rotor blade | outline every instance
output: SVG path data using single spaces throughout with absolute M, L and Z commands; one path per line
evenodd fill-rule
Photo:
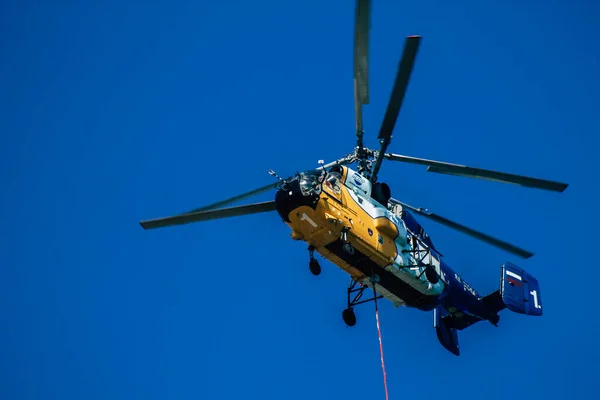
M 354 93 L 355 101 L 356 123 L 357 147 L 363 148 L 363 133 L 364 135 L 362 116 L 362 105 L 369 104 L 369 86 L 368 82 L 369 46 L 370 14 L 371 0 L 357 0 L 356 5 L 354 49 Z
M 416 213 L 441 224 L 461 232 L 467 235 L 518 256 L 524 258 L 531 258 L 534 254 L 526 250 L 509 243 L 473 229 L 428 211 L 428 210 L 420 208 L 416 208 L 395 199 L 390 199 L 390 202 L 399 204 L 404 208 L 411 210 Z
M 380 139 L 390 138 L 392 134 L 405 94 L 418 50 L 421 38 L 420 36 L 408 36 L 405 40 L 404 52 L 398 68 L 394 85 L 383 122 L 378 137 Z
M 242 194 L 223 200 L 213 203 L 209 205 L 194 209 L 188 212 L 189 213 L 204 211 L 215 209 L 234 202 L 242 200 L 267 191 L 274 188 L 278 185 L 278 182 L 275 182 Z
M 512 174 L 455 164 L 400 155 L 387 153 L 384 158 L 391 160 L 428 166 L 427 171 L 451 175 L 475 178 L 512 184 L 558 192 L 563 192 L 568 186 L 568 184 L 558 182 L 535 178 Z
M 139 222 L 143 229 L 151 229 L 175 225 L 179 225 L 215 219 L 266 212 L 275 210 L 275 201 L 269 201 L 265 202 L 214 210 L 193 212 L 167 217 L 143 221 Z
M 408 85 L 409 79 L 412 71 L 419 46 L 421 37 L 419 36 L 409 36 L 406 39 L 402 58 L 398 67 L 397 73 L 385 116 L 381 126 L 378 138 L 380 140 L 381 146 L 371 173 L 371 178 L 372 182 L 376 182 L 378 172 L 381 166 L 386 149 L 391 141 L 392 135 Z

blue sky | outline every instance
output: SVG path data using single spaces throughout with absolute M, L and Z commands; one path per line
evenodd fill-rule
M 352 150 L 355 141 L 352 73 L 353 1 L 298 1 L 224 2 L 70 2 L 4 2 L 0 16 L 1 50 L 0 93 L 0 222 L 0 399 L 231 399 L 246 398 L 279 399 L 384 398 L 373 304 L 357 308 L 358 324 L 350 330 L 342 322 L 348 276 L 326 261 L 320 277 L 310 275 L 305 244 L 294 242 L 276 212 L 146 232 L 137 221 L 182 212 L 272 182 L 265 171 L 270 168 L 283 175 L 314 167 L 319 159 L 332 160 Z M 455 357 L 438 345 L 430 314 L 381 304 L 381 320 L 389 391 L 392 399 L 442 395 L 446 398 L 584 398 L 592 390 L 600 330 L 595 313 L 597 297 L 594 249 L 597 245 L 597 172 L 600 37 L 596 23 L 600 10 L 592 1 L 437 1 L 405 2 L 373 1 L 370 70 L 371 104 L 365 108 L 366 144 L 374 148 L 405 37 L 417 33 L 424 37 L 389 151 L 562 181 L 571 185 L 562 195 L 484 181 L 426 173 L 423 167 L 384 162 L 379 178 L 391 186 L 393 196 L 533 250 L 537 256 L 524 261 L 425 220 L 423 224 L 448 261 L 476 290 L 486 293 L 497 289 L 500 264 L 515 261 L 539 279 L 546 313 L 541 319 L 503 312 L 499 328 L 480 324 L 460 333 L 461 357 Z M 251 201 L 269 200 L 275 193 L 266 193 Z

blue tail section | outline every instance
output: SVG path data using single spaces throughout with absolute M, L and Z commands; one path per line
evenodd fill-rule
M 434 311 L 434 324 L 439 342 L 449 351 L 458 356 L 459 352 L 458 331 L 466 328 L 479 321 L 487 320 L 497 327 L 499 320 L 498 313 L 506 308 L 514 312 L 527 315 L 542 316 L 542 302 L 538 280 L 521 268 L 507 261 L 501 268 L 500 289 L 486 296 L 479 299 L 481 307 L 456 311 L 449 308 L 450 312 L 440 305 Z
M 506 308 L 514 312 L 527 315 L 538 316 L 542 316 L 542 302 L 538 280 L 521 268 L 507 261 L 501 268 L 500 285 L 500 289 L 481 299 L 491 313 L 496 314 L 500 311 Z
M 502 266 L 501 283 L 500 293 L 504 304 L 511 311 L 527 315 L 538 316 L 542 316 L 542 303 L 538 280 L 529 274 L 521 268 L 511 263 L 507 262 Z

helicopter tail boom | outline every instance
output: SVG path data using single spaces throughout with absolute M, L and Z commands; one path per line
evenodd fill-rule
M 462 312 L 460 317 L 451 314 L 441 306 L 434 309 L 434 324 L 439 342 L 449 351 L 458 356 L 459 350 L 458 332 L 480 321 L 487 320 L 496 325 L 499 320 L 498 313 L 506 308 L 514 312 L 527 315 L 542 316 L 542 304 L 538 280 L 521 268 L 507 261 L 501 268 L 500 287 L 501 288 L 480 299 L 485 307 L 485 316 L 477 313 Z

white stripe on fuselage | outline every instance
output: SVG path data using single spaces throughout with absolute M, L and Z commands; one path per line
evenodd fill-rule
M 506 274 L 512 277 L 521 281 L 522 281 L 522 277 L 510 271 L 506 270 Z
M 350 196 L 358 206 L 364 210 L 371 218 L 376 218 L 385 217 L 391 221 L 396 224 L 399 222 L 397 218 L 384 207 L 380 205 L 373 204 L 371 198 L 369 198 L 362 196 L 359 197 L 352 189 L 347 189 Z
M 314 228 L 317 228 L 319 226 L 305 213 L 304 212 L 301 216 L 301 221 L 306 221 L 310 223 Z

